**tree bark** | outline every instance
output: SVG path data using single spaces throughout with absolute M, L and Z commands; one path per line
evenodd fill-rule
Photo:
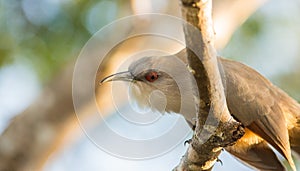
M 182 16 L 189 24 L 184 24 L 184 28 L 187 50 L 188 48 L 188 57 L 189 67 L 191 68 L 197 83 L 195 90 L 199 92 L 199 98 L 197 118 L 195 131 L 190 145 L 186 153 L 179 164 L 174 170 L 179 171 L 188 171 L 211 170 L 214 164 L 217 160 L 222 148 L 231 145 L 244 135 L 244 130 L 242 125 L 233 118 L 230 114 L 227 107 L 225 95 L 217 60 L 217 54 L 214 45 L 214 38 L 215 34 L 213 29 L 212 14 L 212 0 L 181 0 Z

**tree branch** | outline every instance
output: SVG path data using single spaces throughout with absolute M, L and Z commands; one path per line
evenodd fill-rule
M 214 36 L 213 23 L 211 14 L 212 2 L 211 0 L 181 0 L 182 14 L 185 19 L 189 24 L 184 24 L 184 28 L 189 64 L 193 71 L 197 84 L 197 89 L 200 95 L 197 108 L 199 109 L 197 117 L 196 127 L 191 144 L 185 155 L 178 166 L 173 170 L 181 171 L 192 170 L 190 171 L 207 170 L 211 170 L 218 157 L 222 148 L 231 145 L 244 135 L 244 130 L 239 122 L 235 121 L 230 114 L 228 110 L 221 77 L 218 66 L 216 51 L 214 45 Z

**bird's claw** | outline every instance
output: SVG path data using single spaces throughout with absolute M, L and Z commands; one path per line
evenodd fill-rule
M 221 163 L 221 166 L 223 166 L 223 163 L 221 159 L 217 158 L 217 160 L 216 161 Z
M 189 139 L 184 142 L 184 146 L 186 146 L 186 144 L 190 144 L 192 141 L 192 139 Z

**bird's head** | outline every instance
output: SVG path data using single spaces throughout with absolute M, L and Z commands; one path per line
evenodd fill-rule
M 158 111 L 162 113 L 166 112 L 168 113 L 170 112 L 179 113 L 181 106 L 182 99 L 182 95 L 186 95 L 192 97 L 188 99 L 193 99 L 192 92 L 190 77 L 191 74 L 187 71 L 186 64 L 175 56 L 171 55 L 172 56 L 159 56 L 145 57 L 138 60 L 134 62 L 129 66 L 128 71 L 117 73 L 104 78 L 101 82 L 102 83 L 110 81 L 125 81 L 130 82 L 130 95 L 137 103 L 141 108 L 149 107 L 153 110 Z M 184 100 L 185 103 L 195 104 L 188 100 Z

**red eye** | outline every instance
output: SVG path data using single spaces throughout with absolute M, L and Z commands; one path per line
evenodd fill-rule
M 153 71 L 148 72 L 145 76 L 145 79 L 150 82 L 153 82 L 158 79 L 159 76 L 157 72 Z

